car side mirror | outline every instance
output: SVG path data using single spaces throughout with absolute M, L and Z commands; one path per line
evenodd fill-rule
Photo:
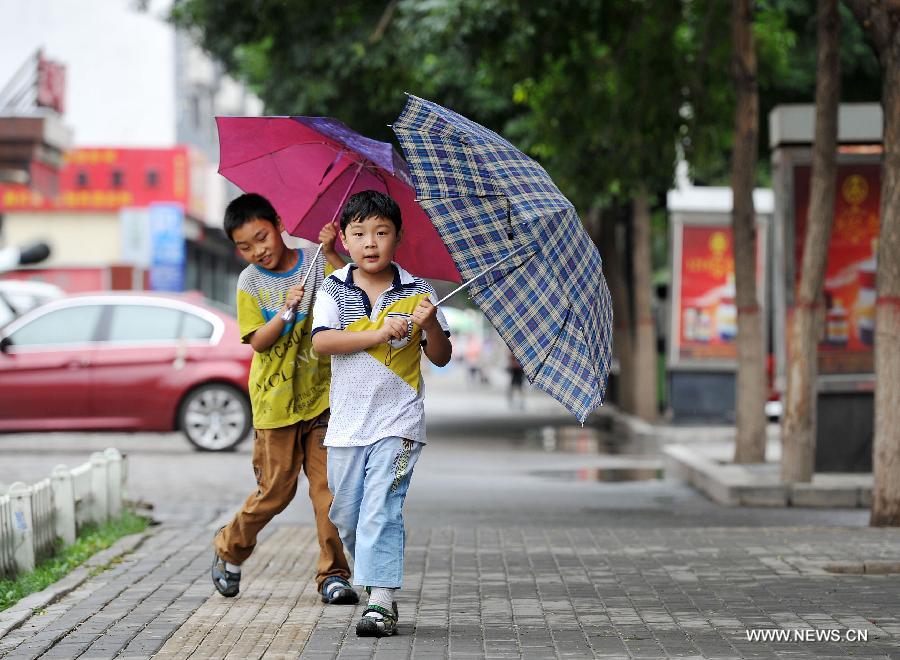
M 5 354 L 9 352 L 9 348 L 14 344 L 9 336 L 3 336 L 0 340 L 0 352 Z

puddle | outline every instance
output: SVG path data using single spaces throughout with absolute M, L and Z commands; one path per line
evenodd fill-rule
M 662 480 L 664 476 L 664 469 L 660 467 L 630 468 L 608 467 L 610 468 L 584 468 L 561 470 L 536 471 L 531 473 L 536 476 L 555 480 L 570 481 L 613 483 L 620 482 Z
M 470 425 L 464 420 L 456 421 L 451 425 L 443 426 L 432 423 L 429 427 L 429 432 L 436 431 L 443 436 L 470 440 L 477 439 L 478 444 L 483 446 L 486 440 L 493 447 L 499 449 L 526 450 L 550 453 L 603 456 L 623 456 L 627 455 L 650 456 L 660 456 L 659 438 L 644 436 L 630 437 L 624 433 L 596 426 L 562 425 L 545 423 L 516 425 L 505 419 L 489 423 L 480 420 Z
M 654 454 L 659 452 L 655 442 L 627 437 L 588 426 L 583 427 L 582 426 L 546 426 L 528 430 L 520 443 L 530 448 L 540 448 L 549 453 L 553 452 L 581 454 L 620 455 L 631 454 Z

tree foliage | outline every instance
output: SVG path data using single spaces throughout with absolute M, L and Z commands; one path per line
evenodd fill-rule
M 564 0 L 551 3 L 498 0 L 383 0 L 378 2 L 305 0 L 175 0 L 172 12 L 174 21 L 188 30 L 235 75 L 249 83 L 272 114 L 319 114 L 339 117 L 359 131 L 384 141 L 392 138 L 387 126 L 400 111 L 405 91 L 436 100 L 502 133 L 542 163 L 580 209 L 629 199 L 637 188 L 660 194 L 671 185 L 676 159 L 685 154 L 698 180 L 719 183 L 727 179 L 732 133 L 733 94 L 729 65 L 730 51 L 728 3 L 717 0 Z M 806 0 L 758 0 L 754 30 L 759 52 L 762 118 L 775 102 L 811 100 L 815 82 L 815 40 L 814 13 Z M 878 67 L 857 28 L 844 42 L 845 88 L 851 101 L 876 99 Z M 761 148 L 767 138 L 763 120 Z

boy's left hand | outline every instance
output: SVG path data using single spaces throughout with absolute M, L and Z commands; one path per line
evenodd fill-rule
M 323 246 L 323 252 L 328 255 L 336 252 L 335 248 L 335 244 L 337 236 L 337 232 L 334 223 L 330 222 L 324 225 L 319 234 L 318 239 Z
M 424 330 L 428 331 L 441 330 L 437 319 L 437 308 L 427 299 L 422 299 L 411 315 L 411 320 Z

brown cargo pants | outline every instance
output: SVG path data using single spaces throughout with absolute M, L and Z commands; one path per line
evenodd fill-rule
M 322 443 L 327 429 L 329 410 L 314 419 L 300 422 L 289 427 L 256 430 L 252 463 L 258 487 L 247 499 L 231 521 L 214 537 L 214 546 L 219 557 L 233 564 L 242 564 L 251 554 L 256 544 L 258 534 L 271 519 L 286 508 L 295 495 L 301 466 L 309 480 L 309 495 L 314 509 L 320 550 L 316 577 L 317 587 L 329 576 L 350 577 L 350 570 L 338 532 L 328 516 L 332 498 L 327 479 L 327 452 Z

